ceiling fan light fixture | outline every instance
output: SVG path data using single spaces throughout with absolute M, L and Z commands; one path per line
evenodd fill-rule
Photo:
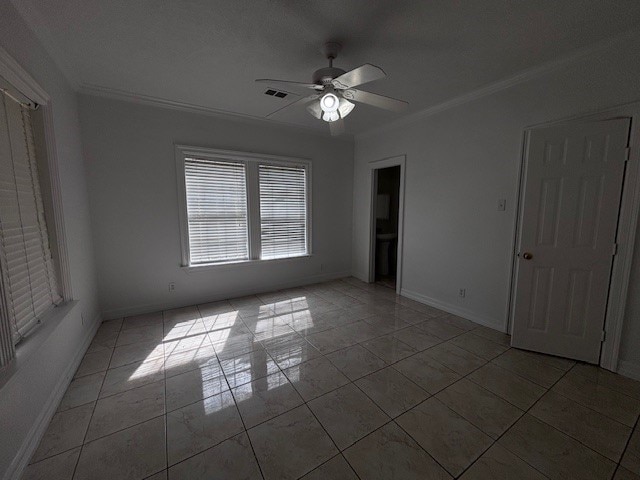
M 337 120 L 341 118 L 339 113 L 338 111 L 335 111 L 331 112 L 324 112 L 322 118 L 324 121 L 328 122 L 332 122 Z
M 320 105 L 323 112 L 328 113 L 332 113 L 337 112 L 340 103 L 338 98 L 335 94 L 331 93 L 327 93 L 321 97 L 320 101 Z
M 345 118 L 354 109 L 355 105 L 355 104 L 343 98 L 340 98 L 338 111 L 340 115 L 341 118 Z

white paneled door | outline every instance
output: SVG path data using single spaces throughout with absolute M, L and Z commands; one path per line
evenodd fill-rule
M 521 208 L 512 338 L 511 346 L 595 363 L 599 360 L 613 258 L 616 250 L 615 242 L 622 186 L 625 167 L 630 120 L 625 118 L 589 123 L 574 123 L 529 130 L 528 136 Z

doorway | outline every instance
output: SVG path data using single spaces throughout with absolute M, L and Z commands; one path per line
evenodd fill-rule
M 372 258 L 373 262 L 373 280 L 376 284 L 396 290 L 398 273 L 398 248 L 400 212 L 401 165 L 387 167 L 375 169 L 374 171 L 373 220 L 374 221 Z
M 525 152 L 514 290 L 512 346 L 593 363 L 599 362 L 609 295 L 613 263 L 617 250 L 617 231 L 628 150 L 630 118 L 618 118 L 601 121 L 569 123 L 528 130 Z

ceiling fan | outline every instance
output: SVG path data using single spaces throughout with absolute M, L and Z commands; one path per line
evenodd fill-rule
M 324 45 L 323 52 L 329 61 L 329 67 L 319 69 L 314 72 L 312 78 L 312 83 L 306 83 L 268 79 L 257 79 L 256 82 L 265 83 L 273 87 L 308 93 L 309 89 L 315 92 L 289 105 L 309 104 L 306 108 L 313 116 L 329 123 L 331 134 L 338 135 L 344 132 L 344 118 L 354 109 L 355 104 L 351 102 L 364 103 L 380 108 L 397 112 L 402 111 L 408 106 L 407 102 L 353 88 L 375 80 L 383 79 L 386 75 L 382 68 L 369 64 L 365 64 L 348 72 L 342 69 L 333 67 L 333 62 L 342 47 L 339 43 L 329 42 Z

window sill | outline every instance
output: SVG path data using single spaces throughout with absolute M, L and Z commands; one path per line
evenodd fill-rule
M 0 370 L 0 390 L 21 369 L 24 364 L 28 363 L 33 354 L 38 350 L 66 316 L 70 313 L 79 302 L 77 301 L 68 301 L 59 305 L 55 308 L 46 316 L 41 321 L 42 324 L 16 346 L 16 356 L 4 369 Z
M 313 256 L 312 254 L 307 254 L 293 257 L 258 260 L 247 260 L 232 262 L 209 264 L 205 264 L 185 266 L 180 267 L 186 272 L 191 273 L 213 270 L 222 270 L 242 267 L 246 267 L 260 265 L 269 265 L 292 262 L 307 259 Z

